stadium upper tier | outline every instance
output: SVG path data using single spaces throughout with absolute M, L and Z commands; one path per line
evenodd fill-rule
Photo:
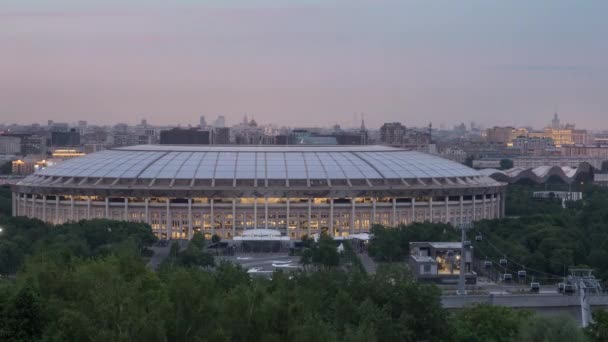
M 181 185 L 194 186 L 199 181 L 209 181 L 213 186 L 232 181 L 236 184 L 239 180 L 284 181 L 287 187 L 289 180 L 322 183 L 332 186 L 331 182 L 349 184 L 360 182 L 378 185 L 386 180 L 396 180 L 414 183 L 419 180 L 441 180 L 452 178 L 455 183 L 469 179 L 488 179 L 478 172 L 458 163 L 424 153 L 380 146 L 285 147 L 267 146 L 244 147 L 238 146 L 188 146 L 144 145 L 103 151 L 67 161 L 54 167 L 45 169 L 24 180 L 23 184 L 53 182 L 60 183 L 76 179 L 85 185 L 104 184 L 104 180 L 112 180 L 121 183 L 125 180 L 132 180 L 136 184 L 154 186 L 154 182 L 162 180 L 172 186 Z

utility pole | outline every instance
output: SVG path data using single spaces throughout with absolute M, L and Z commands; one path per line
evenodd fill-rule
M 465 251 L 468 249 L 465 245 L 466 237 L 466 230 L 472 228 L 472 223 L 462 223 L 458 225 L 461 232 L 461 241 L 460 264 L 460 268 L 458 288 L 457 295 L 466 295 L 465 283 L 466 279 L 465 276 L 466 272 L 465 267 L 466 269 L 466 264 L 465 259 L 466 255 Z

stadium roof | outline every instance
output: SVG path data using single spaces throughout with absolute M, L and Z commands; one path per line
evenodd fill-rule
M 454 177 L 483 177 L 479 172 L 461 164 L 435 156 L 423 153 L 381 146 L 209 146 L 143 145 L 102 151 L 66 161 L 60 164 L 40 171 L 35 174 L 43 176 L 89 178 L 194 180 L 199 179 L 227 180 L 238 179 L 261 179 L 276 180 L 305 179 L 309 180 L 360 179 L 374 180 L 381 179 L 428 179 Z

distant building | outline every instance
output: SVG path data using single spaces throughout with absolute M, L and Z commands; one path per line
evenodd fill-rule
M 594 176 L 594 184 L 604 187 L 608 187 L 608 173 L 595 173 Z
M 204 115 L 201 115 L 199 121 L 199 125 L 201 129 L 205 129 L 203 128 L 207 127 L 207 125 L 206 120 Z
M 51 134 L 51 146 L 63 147 L 76 146 L 80 146 L 80 133 L 75 129 L 71 129 L 68 131 L 53 131 Z
M 0 136 L 0 154 L 8 155 L 12 155 L 21 154 L 21 138 L 17 137 L 9 136 Z
M 410 242 L 410 250 L 409 267 L 413 274 L 419 281 L 423 281 L 444 284 L 457 284 L 461 272 L 460 261 L 461 257 L 464 257 L 465 267 L 464 271 L 466 284 L 476 284 L 477 275 L 472 271 L 473 257 L 473 248 L 465 248 L 464 256 L 461 255 L 462 247 L 462 242 Z
M 590 145 L 570 145 L 568 146 L 562 146 L 561 150 L 563 156 L 585 156 L 606 159 L 604 160 L 608 160 L 608 145 L 602 145 L 598 146 Z
M 404 144 L 405 140 L 404 138 L 406 133 L 406 127 L 397 121 L 392 123 L 386 123 L 381 126 L 380 131 L 380 139 L 381 143 L 389 145 L 396 145 L 400 146 Z
M 213 132 L 214 132 L 213 137 L 213 143 L 216 144 L 229 144 L 231 143 L 230 136 L 230 128 L 226 127 L 216 127 Z
M 194 129 L 187 129 L 175 128 L 170 130 L 161 131 L 160 136 L 160 144 L 176 144 L 199 145 L 209 145 L 211 141 L 211 135 L 210 131 L 204 130 Z
M 487 130 L 487 138 L 488 142 L 495 143 L 506 144 L 510 142 L 513 138 L 514 128 L 512 127 L 494 127 Z
M 225 120 L 226 121 L 224 116 L 220 115 L 221 116 L 218 116 L 213 125 L 216 128 L 224 128 L 226 124 Z

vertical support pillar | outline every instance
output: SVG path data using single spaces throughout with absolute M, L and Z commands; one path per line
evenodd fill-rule
M 150 224 L 149 205 L 149 198 L 146 197 L 144 200 L 145 206 L 144 204 L 145 216 L 145 222 L 148 224 Z
M 72 196 L 70 196 L 70 221 L 74 221 L 74 197 Z
M 267 195 L 265 195 L 264 200 L 264 228 L 267 229 L 268 229 L 268 199 Z
M 188 240 L 192 239 L 193 235 L 193 231 L 192 214 L 192 199 L 190 198 L 188 198 L 188 229 L 187 238 Z
M 307 227 L 307 233 L 310 238 L 311 236 L 311 223 L 312 205 L 312 201 L 309 197 L 308 202 L 308 211 L 307 218 L 308 222 Z
M 373 226 L 376 222 L 376 205 L 377 201 L 375 197 L 373 197 L 372 200 L 372 211 L 371 224 L 372 228 Z
M 352 197 L 354 198 L 351 198 L 351 217 L 350 224 L 349 235 L 350 235 L 354 234 L 355 228 L 355 221 L 356 207 L 355 209 L 356 203 L 356 198 Z
M 291 237 L 290 228 L 290 200 L 291 199 L 287 198 L 286 203 L 286 231 L 287 235 Z
M 92 201 L 90 196 L 88 196 L 87 199 L 87 219 L 91 219 L 91 201 Z
M 487 217 L 487 206 L 486 199 L 487 195 L 485 194 L 483 194 L 482 209 L 482 219 L 486 219 Z
M 131 221 L 129 220 L 128 209 L 128 199 L 126 196 L 124 199 L 124 220 L 127 221 Z
M 445 196 L 445 222 L 447 225 L 450 221 L 450 217 L 449 202 L 449 196 Z
M 236 237 L 236 221 L 237 223 L 236 214 L 236 199 L 233 198 L 232 201 L 232 215 L 233 219 L 232 226 L 232 232 L 233 240 L 235 235 Z
M 472 222 L 476 221 L 476 197 L 475 193 L 472 197 L 472 206 L 473 210 L 472 217 Z
M 214 199 L 210 199 L 210 218 L 211 234 L 214 235 L 215 233 L 215 225 L 214 206 Z
M 257 225 L 258 225 L 257 222 L 258 217 L 257 216 L 257 197 L 254 197 L 254 227 L 252 228 L 256 229 L 258 228 Z
M 39 218 L 36 215 L 36 207 L 35 196 L 36 195 L 32 194 L 31 205 L 31 217 L 34 218 Z
M 45 195 L 43 195 L 42 213 L 42 221 L 45 222 L 46 222 L 46 214 L 47 196 Z
M 463 224 L 464 222 L 464 196 L 461 195 L 459 200 L 460 208 L 460 224 Z
M 394 196 L 392 199 L 392 214 L 391 225 L 394 227 L 398 226 L 397 225 L 396 208 L 396 199 Z
M 57 195 L 55 197 L 55 220 L 54 224 L 59 224 L 59 205 L 60 197 L 61 196 Z
M 109 211 L 109 199 L 107 196 L 105 199 L 105 218 L 108 219 L 110 218 Z
M 172 221 L 170 207 L 170 200 L 168 197 L 166 200 L 166 230 L 167 240 L 172 239 Z
M 334 215 L 334 200 L 332 197 L 330 200 L 330 217 L 329 228 L 331 233 L 329 234 L 333 237 L 335 237 L 334 220 L 335 220 Z
M 411 223 L 417 222 L 416 221 L 416 199 L 413 197 L 411 201 L 411 211 L 412 209 L 411 218 Z
M 433 202 L 433 196 L 429 197 L 429 215 L 430 219 L 429 222 L 434 223 L 433 203 Z

